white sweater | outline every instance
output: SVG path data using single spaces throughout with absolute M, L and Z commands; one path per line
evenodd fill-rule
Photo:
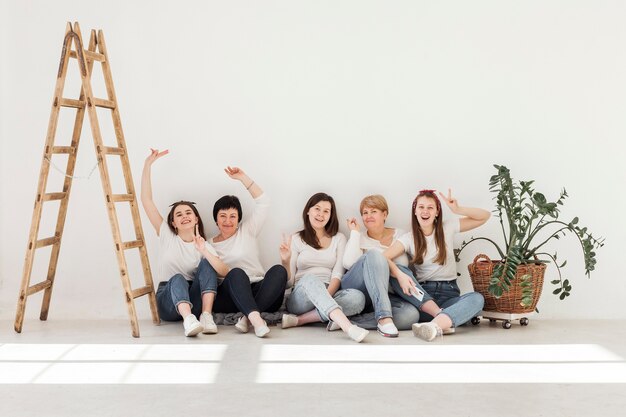
M 319 278 L 324 283 L 329 284 L 332 278 L 336 278 L 341 279 L 344 273 L 344 269 L 342 265 L 342 261 L 346 243 L 346 239 L 343 234 L 337 233 L 332 239 L 328 248 L 322 249 L 315 249 L 304 242 L 298 234 L 292 235 L 291 246 L 291 255 L 290 268 L 291 274 L 294 278 L 294 284 L 306 274 L 312 274 Z
M 343 265 L 345 269 L 350 269 L 358 260 L 363 254 L 369 250 L 377 250 L 383 253 L 388 247 L 381 244 L 380 241 L 373 239 L 368 236 L 366 230 L 363 234 L 362 232 L 351 230 L 350 237 L 347 243 L 343 259 Z M 405 252 L 394 259 L 394 262 L 403 266 L 408 266 L 408 258 Z M 392 241 L 392 246 L 396 241 L 397 239 L 405 233 L 402 229 L 394 229 L 394 233 Z
M 223 262 L 227 264 L 229 268 L 242 268 L 249 277 L 251 282 L 257 282 L 263 279 L 265 271 L 259 259 L 259 252 L 257 238 L 267 217 L 270 205 L 270 198 L 263 194 L 255 199 L 254 198 L 255 206 L 253 212 L 249 217 L 242 215 L 244 220 L 240 223 L 237 232 L 229 238 L 220 242 L 215 242 L 215 236 L 210 241 Z

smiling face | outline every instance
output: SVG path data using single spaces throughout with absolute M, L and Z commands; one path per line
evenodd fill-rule
M 218 211 L 216 220 L 217 226 L 220 231 L 221 235 L 226 239 L 232 236 L 236 233 L 238 225 L 239 219 L 238 210 L 235 208 L 230 208 L 226 209 L 222 209 Z
M 189 230 L 189 229 L 193 230 L 198 222 L 198 218 L 190 206 L 183 204 L 179 204 L 181 205 L 176 206 L 173 213 L 172 224 L 179 234 L 183 231 Z
M 439 214 L 439 213 L 435 199 L 425 196 L 423 196 L 418 198 L 414 213 L 419 224 L 422 229 L 428 229 L 432 228 L 436 218 Z
M 307 213 L 309 222 L 311 226 L 315 229 L 324 229 L 330 218 L 332 214 L 332 206 L 330 202 L 321 200 L 311 207 L 310 207 Z
M 367 230 L 379 230 L 383 228 L 388 214 L 387 211 L 383 211 L 377 208 L 373 207 L 363 207 L 361 214 L 363 223 Z

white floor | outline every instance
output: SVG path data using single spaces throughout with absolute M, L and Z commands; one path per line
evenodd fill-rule
M 352 342 L 340 332 L 328 333 L 320 326 L 283 330 L 273 327 L 268 339 L 259 339 L 250 334 L 240 334 L 231 326 L 221 326 L 219 335 L 184 338 L 181 323 L 167 323 L 155 327 L 150 321 L 140 322 L 141 338 L 132 338 L 127 321 L 26 321 L 22 334 L 14 333 L 12 322 L 0 321 L 0 416 L 167 416 L 178 415 L 235 416 L 529 416 L 624 416 L 626 407 L 626 322 L 532 320 L 527 328 L 515 324 L 509 331 L 483 320 L 478 326 L 465 326 L 452 335 L 427 344 L 405 331 L 396 339 L 385 339 L 373 331 L 362 345 Z

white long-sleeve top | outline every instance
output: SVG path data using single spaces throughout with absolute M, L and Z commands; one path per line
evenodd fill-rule
M 322 249 L 316 249 L 305 243 L 301 238 L 299 234 L 293 234 L 291 242 L 291 252 L 290 269 L 291 273 L 294 278 L 293 285 L 306 274 L 312 274 L 319 278 L 324 283 L 329 284 L 332 278 L 341 279 L 344 273 L 342 261 L 346 244 L 346 239 L 343 234 L 337 233 L 332 239 L 329 247 Z
M 263 279 L 265 271 L 259 259 L 259 251 L 257 238 L 267 217 L 270 205 L 270 200 L 265 193 L 254 199 L 255 205 L 253 212 L 249 217 L 241 215 L 244 220 L 240 223 L 237 232 L 229 238 L 220 242 L 215 242 L 215 237 L 211 238 L 210 242 L 223 262 L 227 264 L 231 269 L 237 267 L 243 269 L 249 277 L 251 282 L 257 282 Z
M 381 244 L 378 240 L 370 238 L 367 234 L 367 230 L 363 233 L 358 231 L 352 230 L 344 252 L 343 263 L 344 268 L 349 269 L 354 265 L 363 254 L 369 250 L 377 250 L 383 253 L 388 247 Z M 408 258 L 405 252 L 392 260 L 396 263 L 403 266 L 408 266 Z M 406 233 L 400 229 L 394 229 L 392 244 L 393 245 L 399 237 Z

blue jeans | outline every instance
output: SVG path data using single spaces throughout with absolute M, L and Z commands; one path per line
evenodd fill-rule
M 316 308 L 323 322 L 329 321 L 329 315 L 334 309 L 341 308 L 346 316 L 351 316 L 359 313 L 363 310 L 365 303 L 365 297 L 362 292 L 354 289 L 339 290 L 331 297 L 325 284 L 317 277 L 313 275 L 306 274 L 297 282 L 290 295 L 287 300 L 286 307 L 289 312 L 298 315 L 306 313 Z
M 192 281 L 186 280 L 181 274 L 177 274 L 170 278 L 169 281 L 160 283 L 156 294 L 157 306 L 160 318 L 165 321 L 176 321 L 183 320 L 177 308 L 180 303 L 189 303 L 192 309 L 192 313 L 198 318 L 202 311 L 202 295 L 209 292 L 216 293 L 217 287 L 217 273 L 206 259 L 202 259 L 199 264 Z
M 397 279 L 391 279 L 391 284 L 396 294 L 412 304 L 420 310 L 420 322 L 430 321 L 434 318 L 428 314 L 421 311 L 421 306 L 428 300 L 433 299 L 442 309 L 441 314 L 445 314 L 451 319 L 453 327 L 461 326 L 480 313 L 484 305 L 484 299 L 482 295 L 476 292 L 460 295 L 460 290 L 457 284 L 456 280 L 446 281 L 428 281 L 418 284 L 412 273 L 408 268 L 398 265 L 399 268 L 413 279 L 417 286 L 425 292 L 425 296 L 421 302 L 414 297 L 405 295 L 402 291 Z
M 344 275 L 341 282 L 341 289 L 355 289 L 361 291 L 365 296 L 366 302 L 364 307 L 368 310 L 374 309 L 375 316 L 376 320 L 392 317 L 392 309 L 388 294 L 389 280 L 389 271 L 388 262 L 382 253 L 375 250 L 370 250 L 360 257 L 357 261 Z
M 391 306 L 392 318 L 395 326 L 400 330 L 411 330 L 412 324 L 418 322 L 420 317 L 420 313 L 416 307 L 394 294 L 388 294 Z M 375 312 L 366 312 L 350 318 L 351 322 L 363 328 L 371 330 L 377 329 L 378 321 L 375 317 Z

